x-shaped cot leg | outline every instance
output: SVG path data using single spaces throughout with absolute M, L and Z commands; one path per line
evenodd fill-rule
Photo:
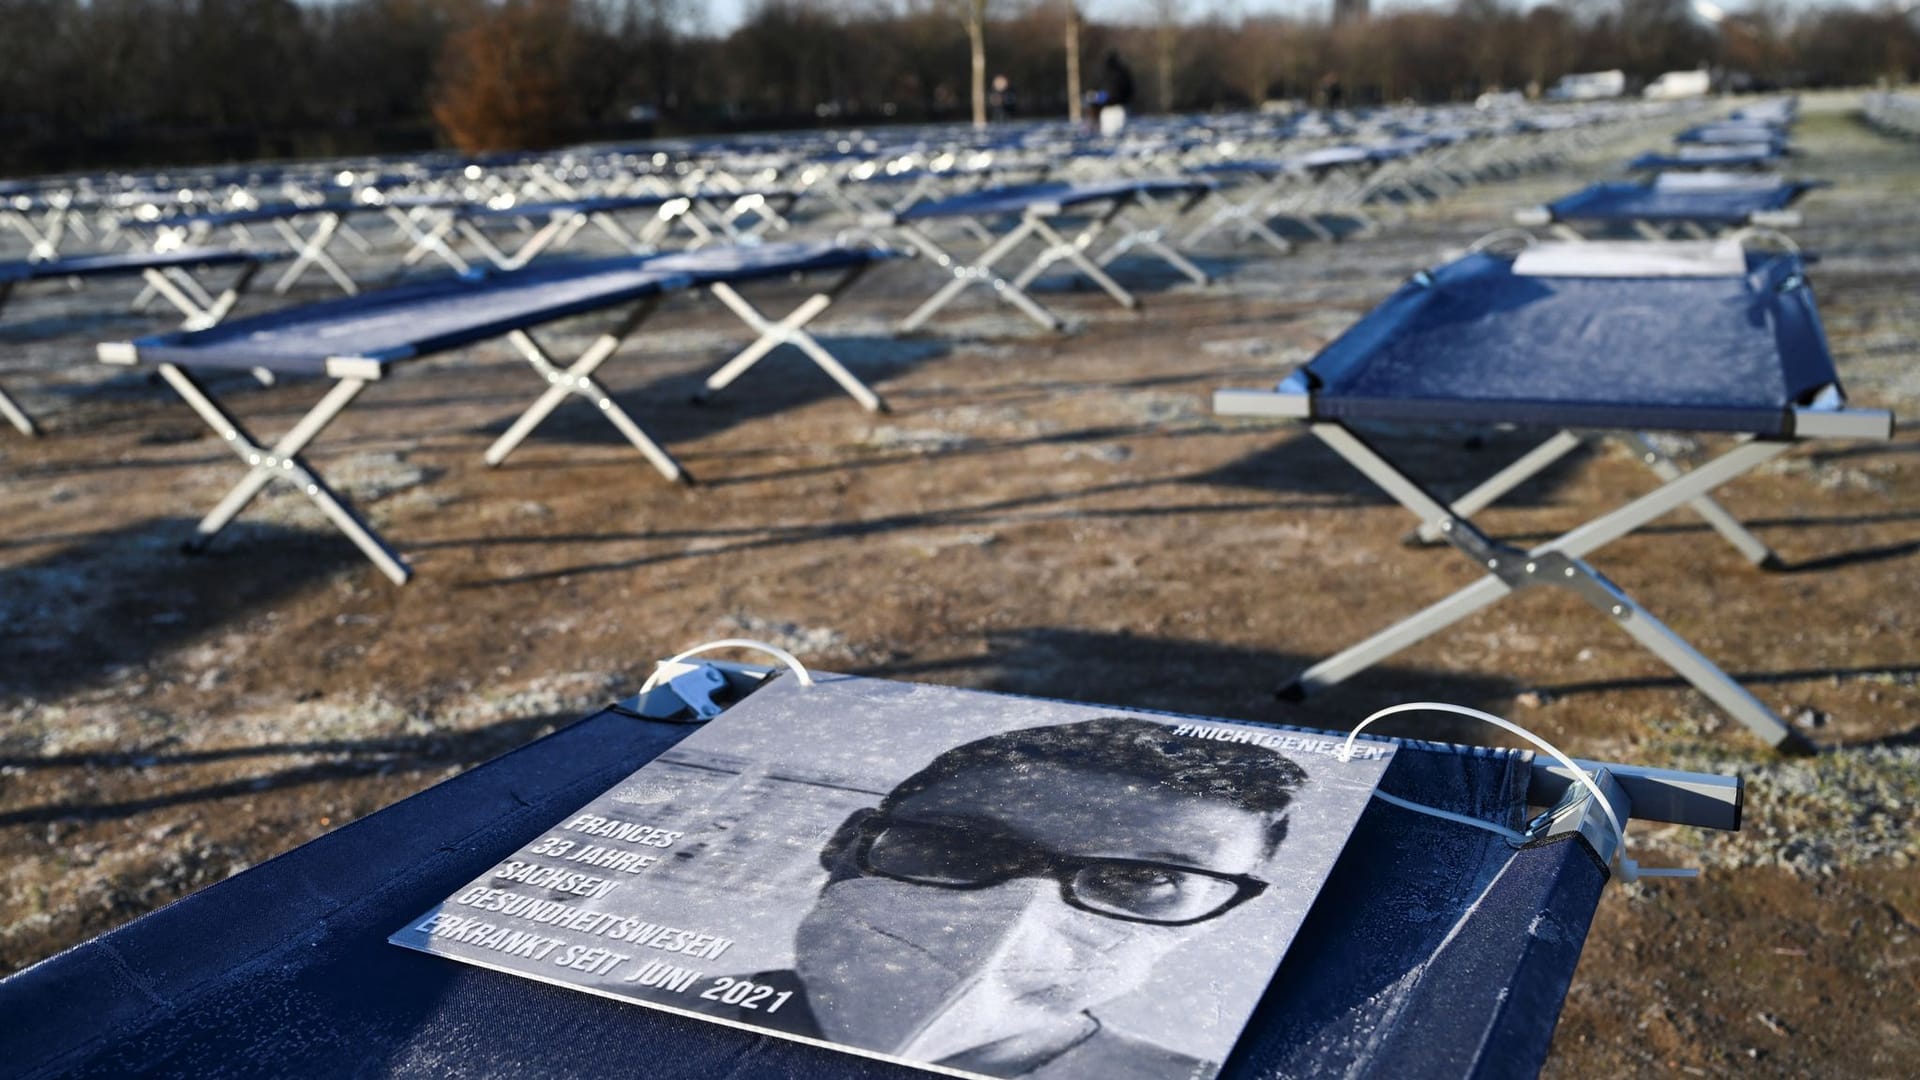
M 691 197 L 678 196 L 662 204 L 654 216 L 639 233 L 639 246 L 651 250 L 661 246 L 661 240 L 668 235 L 677 224 L 687 229 L 695 238 L 687 244 L 689 249 L 702 247 L 717 241 L 718 237 L 697 211 L 698 204 Z
M 200 522 L 193 537 L 184 546 L 188 552 L 202 551 L 271 481 L 282 480 L 301 492 L 395 584 L 406 584 L 412 570 L 300 456 L 301 452 L 364 388 L 367 380 L 341 379 L 320 401 L 269 448 L 263 448 L 190 374 L 173 364 L 159 364 L 160 374 L 249 467 L 249 471 Z
M 566 228 L 572 215 L 565 213 L 556 213 L 524 240 L 511 255 L 494 243 L 482 228 L 473 221 L 463 218 L 458 220 L 457 229 L 488 261 L 501 270 L 519 269 L 549 247 Z
M 302 277 L 309 266 L 317 266 L 348 295 L 358 295 L 359 286 L 326 250 L 342 223 L 341 214 L 329 212 L 322 214 L 310 235 L 304 235 L 286 218 L 276 218 L 272 223 L 275 229 L 296 253 L 296 258 L 275 284 L 274 293 L 283 295 Z
M 1588 441 L 1590 437 L 1563 430 L 1454 501 L 1449 508 L 1455 517 L 1471 517 Z M 1750 562 L 1771 570 L 1781 565 L 1777 555 L 1709 495 L 1701 495 L 1687 504 Z M 1684 472 L 1642 433 L 1626 433 L 1615 435 L 1633 451 L 1639 461 L 1663 481 L 1677 480 Z M 1414 536 L 1422 543 L 1438 543 L 1446 539 L 1436 522 L 1422 522 Z
M 725 388 L 781 344 L 791 344 L 807 356 L 869 412 L 887 412 L 886 403 L 803 328 L 829 307 L 834 299 L 864 273 L 864 266 L 852 271 L 826 292 L 815 294 L 777 323 L 770 320 L 726 283 L 712 283 L 708 290 L 760 336 L 710 376 L 694 397 L 695 402 L 704 402 L 712 394 Z
M 1785 452 L 1789 442 L 1749 440 L 1655 490 L 1546 543 L 1524 551 L 1491 541 L 1468 520 L 1458 516 L 1342 424 L 1322 422 L 1311 425 L 1312 432 L 1423 521 L 1435 525 L 1448 541 L 1482 566 L 1488 576 L 1310 668 L 1281 690 L 1282 696 L 1303 697 L 1340 681 L 1472 615 L 1525 586 L 1548 584 L 1566 588 L 1582 597 L 1682 677 L 1769 744 L 1778 747 L 1796 737 L 1774 712 L 1585 561 L 1584 556 Z
M 1116 217 L 1127 229 L 1126 233 L 1107 248 L 1094 261 L 1103 268 L 1137 246 L 1146 249 L 1198 285 L 1208 285 L 1210 277 L 1178 250 L 1163 241 L 1168 229 L 1160 226 L 1139 226 L 1123 210 Z M 1176 212 L 1184 214 L 1192 204 L 1188 202 Z
M 4 388 L 0 388 L 0 416 L 4 416 L 14 427 L 27 436 L 37 436 L 39 432 L 37 426 L 21 406 L 5 392 Z M 4 309 L 13 289 L 11 283 L 0 283 L 0 309 Z
M 1055 262 L 1067 261 L 1084 274 L 1123 307 L 1134 311 L 1139 305 L 1138 299 L 1106 273 L 1100 262 L 1087 256 L 1086 251 L 1119 213 L 1124 204 L 1116 201 L 1071 239 L 1067 238 L 1036 212 L 1029 211 L 1023 216 L 1033 230 L 1047 245 L 1013 281 L 1013 286 L 1024 290 Z
M 938 245 L 920 229 L 910 226 L 899 226 L 900 235 L 937 265 L 951 274 L 952 278 L 902 321 L 899 328 L 904 332 L 915 331 L 969 286 L 978 283 L 988 284 L 1004 300 L 1012 304 L 1048 330 L 1061 330 L 1064 326 L 1063 320 L 1030 297 L 1022 287 L 995 272 L 993 266 L 1017 248 L 1035 231 L 1033 218 L 1023 218 L 1022 223 L 983 251 L 972 264 L 965 263 Z
M 17 430 L 28 436 L 37 436 L 40 432 L 31 417 L 6 392 L 4 388 L 0 386 L 0 416 L 4 416 Z
M 562 369 L 529 334 L 515 329 L 508 338 L 550 385 L 485 452 L 485 462 L 496 467 L 571 393 L 593 402 L 600 411 L 643 456 L 670 481 L 691 484 L 693 478 L 631 418 L 592 377 L 594 371 L 612 355 L 621 343 L 659 304 L 658 297 L 641 302 L 616 329 L 598 338 L 572 365 Z
M 412 245 L 399 261 L 402 268 L 414 266 L 428 254 L 435 254 L 458 273 L 465 275 L 471 271 L 471 264 L 465 259 L 447 242 L 447 238 L 453 233 L 458 223 L 457 215 L 450 211 L 439 213 L 429 228 L 421 228 L 410 213 L 389 207 L 389 215 L 396 224 L 412 241 Z
M 1269 226 L 1262 218 L 1261 210 L 1267 205 L 1267 192 L 1271 189 L 1269 184 L 1261 183 L 1253 196 L 1237 202 L 1218 190 L 1209 193 L 1209 198 L 1222 204 L 1210 217 L 1181 241 L 1182 245 L 1191 248 L 1197 245 L 1202 239 L 1230 223 L 1236 226 L 1241 240 L 1251 237 L 1257 237 L 1281 254 L 1291 253 L 1292 245 Z

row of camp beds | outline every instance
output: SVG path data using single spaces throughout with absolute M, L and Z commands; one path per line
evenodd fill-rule
M 1864 95 L 1862 103 L 1862 113 L 1868 124 L 1878 130 L 1901 138 L 1920 139 L 1920 94 L 1888 91 Z
M 1676 135 L 1674 150 L 1642 154 L 1628 164 L 1629 172 L 1648 174 L 1644 179 L 1603 181 L 1549 203 L 1516 212 L 1515 221 L 1522 226 L 1545 227 L 1564 240 L 1625 232 L 1643 239 L 1702 238 L 1762 230 L 1778 231 L 1799 226 L 1801 218 L 1794 205 L 1821 183 L 1786 177 L 1774 171 L 1791 153 L 1788 136 L 1794 114 L 1790 106 L 1754 106 L 1725 119 L 1692 126 Z
M 1299 694 L 1330 686 L 1521 588 L 1550 583 L 1578 593 L 1772 744 L 1793 737 L 1776 716 L 1583 560 L 1588 553 L 1676 509 L 1690 507 L 1756 566 L 1780 565 L 1771 549 L 1707 496 L 1711 490 L 1810 438 L 1890 438 L 1890 414 L 1846 408 L 1800 258 L 1793 254 L 1723 244 L 1534 245 L 1517 252 L 1481 251 L 1421 275 L 1275 391 L 1220 396 L 1222 412 L 1297 417 L 1419 517 L 1426 538 L 1452 544 L 1484 566 L 1483 581 L 1307 671 L 1290 685 Z M 614 259 L 529 270 L 482 280 L 452 278 L 101 348 L 106 361 L 154 365 L 243 460 L 247 472 L 197 528 L 194 545 L 205 545 L 270 482 L 285 482 L 304 492 L 389 578 L 406 581 L 406 563 L 331 490 L 302 456 L 305 446 L 366 387 L 408 360 L 505 334 L 547 382 L 547 388 L 486 452 L 497 465 L 570 394 L 586 397 L 664 476 L 685 480 L 685 472 L 604 390 L 593 374 L 665 295 L 697 286 L 711 290 L 759 333 L 754 343 L 707 380 L 707 390 L 720 390 L 780 343 L 795 344 L 868 409 L 882 401 L 803 329 L 851 279 L 888 254 L 884 249 L 810 245 L 721 248 L 650 260 Z M 1499 543 L 1472 524 L 1471 516 L 1584 444 L 1598 431 L 1613 431 L 1666 482 L 1659 490 L 1556 540 L 1523 550 Z M 1347 425 L 1354 420 L 1564 427 L 1539 447 L 1456 501 L 1439 501 Z M 278 441 L 266 446 L 226 411 L 193 371 L 225 368 L 330 378 L 335 387 Z M 824 270 L 846 276 L 778 322 L 753 309 L 732 287 L 752 279 Z M 555 360 L 530 336 L 533 329 L 569 315 L 624 306 L 627 315 L 570 364 Z M 1661 429 L 1743 435 L 1744 441 L 1708 466 L 1682 473 L 1642 431 Z M 1055 230 L 1043 247 L 1073 249 L 1072 241 Z
M 902 322 L 902 330 L 918 330 L 965 287 L 977 284 L 1048 329 L 1062 329 L 1066 321 L 1031 294 L 1035 280 L 1058 265 L 1088 277 L 1124 308 L 1138 307 L 1138 299 L 1114 278 L 1112 263 L 1130 252 L 1156 257 L 1200 283 L 1208 277 L 1168 242 L 1160 216 L 1196 201 L 1206 187 L 1190 181 L 1132 181 L 999 188 L 918 206 L 905 214 L 867 223 L 895 246 L 861 241 L 716 245 L 680 253 L 553 261 L 505 272 L 440 277 L 223 322 L 239 292 L 267 260 L 256 253 L 203 249 L 6 264 L 23 280 L 116 274 L 137 275 L 179 305 L 187 320 L 181 330 L 99 347 L 100 359 L 113 364 L 151 366 L 243 461 L 244 475 L 199 523 L 188 547 L 204 548 L 270 483 L 283 483 L 302 493 L 390 579 L 404 583 L 412 573 L 402 557 L 339 496 L 304 456 L 305 449 L 368 386 L 410 361 L 505 336 L 547 386 L 485 453 L 497 466 L 568 397 L 584 397 L 662 476 L 685 483 L 689 474 L 607 391 L 595 374 L 663 300 L 686 290 L 703 289 L 742 319 L 756 337 L 704 381 L 703 395 L 723 390 L 781 344 L 797 348 L 866 409 L 879 411 L 885 402 L 807 329 L 866 270 L 901 253 L 914 253 L 943 280 L 933 295 Z M 219 399 L 204 374 L 225 370 L 251 371 L 261 378 L 300 377 L 332 380 L 333 387 L 279 439 L 270 442 L 253 434 Z M 782 318 L 769 317 L 735 287 L 773 278 L 823 274 L 836 279 Z M 616 323 L 573 360 L 558 359 L 532 335 L 559 320 L 601 311 L 622 311 Z M 964 220 L 1005 232 L 982 250 L 965 255 L 929 235 L 929 224 Z M 186 275 L 237 266 L 239 278 L 216 298 Z M 0 394 L 0 406 L 22 431 L 35 428 L 18 403 Z M 1003 271 L 1002 264 L 1017 253 L 1025 269 Z
M 1138 299 L 1113 276 L 1112 263 L 1129 253 L 1156 258 L 1199 285 L 1209 277 L 1174 245 L 1168 231 L 1208 188 L 1197 181 L 1121 180 L 1090 183 L 1057 182 L 1001 187 L 919 204 L 898 215 L 876 215 L 862 224 L 884 242 L 877 245 L 855 238 L 797 246 L 741 243 L 755 237 L 735 235 L 733 243 L 711 246 L 701 265 L 724 265 L 744 275 L 764 261 L 782 274 L 794 252 L 886 252 L 891 246 L 919 254 L 943 279 L 933 295 L 900 324 L 903 331 L 917 330 L 967 286 L 977 284 L 1048 329 L 1063 329 L 1067 321 L 1031 293 L 1035 280 L 1058 266 L 1085 275 L 1124 309 L 1138 308 Z M 278 282 L 284 289 L 307 265 L 334 266 L 325 252 L 279 253 L 200 246 L 214 227 L 241 225 L 272 215 L 318 214 L 324 221 L 307 239 L 318 241 L 341 216 L 331 209 L 296 207 L 196 216 L 197 230 L 166 234 L 149 251 L 0 263 L 0 301 L 15 283 L 126 275 L 144 278 L 146 290 L 179 306 L 186 330 L 203 330 L 223 318 L 262 265 L 280 258 L 290 263 Z M 654 216 L 655 225 L 679 219 L 698 231 L 700 218 L 652 197 L 485 209 L 485 214 L 543 214 L 548 222 L 511 255 L 489 246 L 488 275 L 478 276 L 449 239 L 454 228 L 468 228 L 471 243 L 490 244 L 463 210 L 428 228 L 411 216 L 419 207 L 399 205 L 383 208 L 417 235 L 410 255 L 432 254 L 473 280 L 385 290 L 368 295 L 369 304 L 420 303 L 427 296 L 481 294 L 523 281 L 546 282 L 593 276 L 608 265 L 638 265 L 644 255 L 601 262 L 568 261 L 522 277 L 534 255 L 590 222 L 620 230 L 609 214 L 634 207 L 675 210 L 675 217 Z M 878 400 L 801 330 L 820 310 L 814 309 L 781 326 L 822 365 L 835 364 L 839 378 L 862 403 L 877 409 Z M 191 276 L 229 265 L 246 271 L 224 294 L 214 295 Z M 942 226 L 964 226 L 987 239 L 984 249 L 965 255 L 954 242 L 936 236 Z M 14 425 L 30 435 L 35 428 L 20 405 L 0 391 L 0 408 Z M 360 309 L 349 304 L 312 309 L 316 319 L 341 318 Z M 642 249 L 659 238 L 656 233 L 619 234 Z M 261 316 L 231 331 L 242 335 L 279 316 Z M 747 307 L 728 303 L 759 330 Z M 361 290 L 348 278 L 341 286 L 351 297 Z M 796 269 L 814 269 L 810 254 Z M 674 258 L 646 265 L 671 268 Z M 1017 257 L 1023 268 L 1003 269 Z M 265 375 L 273 364 L 252 365 Z M 720 239 L 701 230 L 701 240 Z
M 356 287 L 327 250 L 335 238 L 368 249 L 351 217 L 364 211 L 386 210 L 410 244 L 406 265 L 430 253 L 458 266 L 478 256 L 501 268 L 516 266 L 588 224 L 633 247 L 633 237 L 614 218 L 636 212 L 659 213 L 654 229 L 682 214 L 699 241 L 712 231 L 733 240 L 771 228 L 784 231 L 796 200 L 817 195 L 852 219 L 986 186 L 1058 177 L 1077 181 L 1190 173 L 1191 166 L 1216 160 L 1219 140 L 1161 140 L 1165 153 L 1048 143 L 972 154 L 879 148 L 879 157 L 852 155 L 756 163 L 755 157 L 705 157 L 667 169 L 615 156 L 620 168 L 561 167 L 538 159 L 492 162 L 489 167 L 287 173 L 281 169 L 208 178 L 203 191 L 187 186 L 89 195 L 67 191 L 26 192 L 0 203 L 0 221 L 28 243 L 28 258 L 54 258 L 70 235 L 104 248 L 125 236 L 133 242 L 205 244 L 214 232 L 229 231 L 242 243 L 256 246 L 250 227 L 276 234 L 296 256 L 277 287 L 283 290 L 309 268 L 318 268 L 349 293 Z M 1544 141 L 1578 137 L 1592 128 L 1514 125 L 1506 129 L 1447 126 L 1384 135 L 1359 145 L 1370 178 L 1361 199 L 1385 191 L 1412 198 L 1558 156 Z M 504 220 L 526 223 L 516 250 L 501 248 L 483 230 Z M 1257 144 L 1244 135 L 1233 145 L 1244 155 Z M 451 251 L 450 239 L 472 245 L 465 255 Z

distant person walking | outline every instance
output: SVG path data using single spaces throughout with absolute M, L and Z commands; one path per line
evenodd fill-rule
M 1100 132 L 1105 137 L 1115 137 L 1121 133 L 1127 123 L 1127 110 L 1134 97 L 1134 81 L 1130 70 L 1116 51 L 1109 51 L 1104 62 L 1102 105 L 1099 116 Z
M 988 98 L 990 119 L 997 124 L 1011 120 L 1017 110 L 1017 93 L 1013 88 L 1009 79 L 1005 74 L 996 74 L 991 81 Z

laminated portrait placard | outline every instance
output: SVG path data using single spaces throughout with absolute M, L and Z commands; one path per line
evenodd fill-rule
M 1335 737 L 881 680 L 826 675 L 809 688 L 779 677 L 393 935 L 393 943 L 544 982 L 846 1051 L 960 1076 L 1209 1079 L 1228 1055 L 1359 819 L 1393 752 L 1392 744 L 1362 741 L 1344 763 Z

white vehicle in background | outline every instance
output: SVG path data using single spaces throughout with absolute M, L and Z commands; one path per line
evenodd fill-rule
M 1547 98 L 1557 100 L 1587 101 L 1621 97 L 1626 91 L 1626 77 L 1623 71 L 1616 69 L 1607 71 L 1569 74 L 1561 77 L 1546 93 Z
M 1676 100 L 1706 96 L 1711 91 L 1711 75 L 1706 69 L 1689 71 L 1676 71 L 1664 73 L 1646 87 L 1643 92 L 1644 97 L 1651 100 Z

